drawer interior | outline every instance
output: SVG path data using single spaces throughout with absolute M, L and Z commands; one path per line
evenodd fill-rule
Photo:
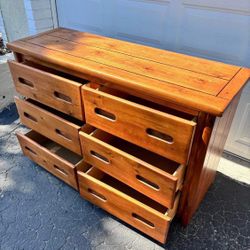
M 89 82 L 88 80 L 80 78 L 64 72 L 51 68 L 47 67 L 37 63 L 31 61 L 26 59 L 21 64 L 29 66 L 46 72 L 49 73 L 51 73 L 58 76 L 69 79 L 70 80 L 74 81 L 81 84 L 85 84 Z
M 95 129 L 90 135 L 117 148 L 135 157 L 152 165 L 170 174 L 174 175 L 179 167 L 181 165 L 180 164 L 163 157 L 150 151 L 131 143 L 108 133 L 99 129 Z
M 26 101 L 39 107 L 45 110 L 58 116 L 62 118 L 79 126 L 83 126 L 84 123 L 81 121 L 71 116 L 54 109 L 41 103 L 29 98 L 27 99 L 26 100 Z
M 25 135 L 25 136 L 29 138 L 45 148 L 54 154 L 58 156 L 75 165 L 81 162 L 82 158 L 82 157 L 71 151 L 67 149 L 53 141 L 42 135 L 32 130 Z
M 105 93 L 113 95 L 127 100 L 137 104 L 141 105 L 166 113 L 177 116 L 190 121 L 195 121 L 196 117 L 190 114 L 182 112 L 178 110 L 173 109 L 166 106 L 161 105 L 144 99 L 129 94 L 121 91 L 112 89 L 105 86 L 101 86 L 97 89 Z
M 87 174 L 97 179 L 103 183 L 119 191 L 124 194 L 125 194 L 134 199 L 161 213 L 165 215 L 168 213 L 169 209 L 166 207 L 153 200 L 139 192 L 130 187 L 116 179 L 103 172 L 96 168 L 93 167 L 88 170 L 87 170 L 86 174 Z M 89 192 L 92 192 L 93 195 L 98 196 L 103 199 L 107 199 L 100 194 L 95 191 L 90 189 Z

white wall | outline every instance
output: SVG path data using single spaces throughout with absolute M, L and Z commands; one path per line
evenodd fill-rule
M 5 26 L 6 36 L 7 34 L 8 41 L 11 41 L 19 39 L 28 35 L 28 27 L 23 0 L 0 0 L 0 3 L 3 21 Z
M 55 0 L 0 0 L 0 33 L 2 31 L 5 42 L 12 41 L 31 35 L 51 29 L 57 26 L 57 20 L 55 20 Z M 13 102 L 13 97 L 16 93 L 15 92 L 14 87 L 7 63 L 7 59 L 13 55 L 9 54 L 4 56 L 0 56 L 0 110 L 2 109 L 12 102 Z
M 47 30 L 52 29 L 57 26 L 57 20 L 53 17 L 55 5 L 55 0 L 0 0 L 0 29 L 5 28 L 7 39 L 5 40 L 11 41 L 19 39 L 29 35 L 31 35 L 42 32 Z M 2 17 L 2 23 L 1 20 L 1 15 Z
M 55 25 L 54 24 L 52 14 L 51 4 L 51 0 L 23 0 L 26 13 L 26 18 L 27 16 L 29 34 L 34 34 L 42 32 L 51 29 L 53 29 Z
M 4 56 L 0 56 L 0 110 L 7 106 L 8 105 L 13 102 L 13 97 L 15 94 L 15 90 L 13 82 L 11 76 L 9 68 L 7 62 L 7 60 L 12 59 L 12 54 L 8 53 L 10 54 L 8 54 Z
M 7 40 L 7 36 L 6 35 L 5 28 L 2 16 L 1 7 L 0 10 L 0 33 L 2 33 L 2 37 L 5 43 Z

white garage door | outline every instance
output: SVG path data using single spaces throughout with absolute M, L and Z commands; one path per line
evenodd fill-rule
M 58 17 L 60 26 L 99 34 L 121 39 L 132 41 L 179 52 L 245 66 L 250 67 L 250 0 L 244 0 L 146 0 L 61 0 L 57 2 Z M 238 112 L 237 121 L 235 118 L 226 148 L 226 149 L 244 157 L 250 159 L 250 95 L 249 91 L 244 91 L 246 96 L 242 98 Z M 237 153 L 235 150 L 236 140 L 237 142 Z M 243 113 L 245 118 L 241 118 Z

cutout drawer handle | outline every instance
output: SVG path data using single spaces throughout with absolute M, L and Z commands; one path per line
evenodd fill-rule
M 64 94 L 57 91 L 54 91 L 54 96 L 59 99 L 69 103 L 73 103 L 72 102 L 71 96 L 70 98 L 69 96 Z
M 31 88 L 34 88 L 34 84 L 32 82 L 21 77 L 19 77 L 18 80 L 21 84 L 25 85 Z
M 116 120 L 116 116 L 113 114 L 109 112 L 99 108 L 95 108 L 94 110 L 97 115 L 110 121 L 114 121 Z
M 25 112 L 23 113 L 25 117 L 35 122 L 38 122 L 36 118 L 33 116 Z
M 135 213 L 132 213 L 132 217 L 137 220 L 149 227 L 151 228 L 155 228 L 155 225 L 153 223 L 139 215 Z
M 61 168 L 56 165 L 53 165 L 53 166 L 57 171 L 66 176 L 68 176 L 68 174 L 65 170 Z
M 151 181 L 139 175 L 136 175 L 136 177 L 139 181 L 145 185 L 149 186 L 149 187 L 158 191 L 160 188 L 158 185 Z
M 173 144 L 174 142 L 173 136 L 172 138 L 170 135 L 169 135 L 158 131 L 150 128 L 148 128 L 147 127 L 146 132 L 148 135 L 149 136 L 154 138 L 158 140 L 160 140 L 169 144 Z
M 70 138 L 66 135 L 65 134 L 65 133 L 58 129 L 55 129 L 55 132 L 60 136 L 68 140 L 72 141 L 71 138 Z
M 25 150 L 26 149 L 30 152 L 35 155 L 37 155 L 37 153 L 29 147 L 27 146 L 25 146 Z
M 92 150 L 91 149 L 90 153 L 93 157 L 105 163 L 106 164 L 110 164 L 110 162 L 107 158 Z
M 107 200 L 106 197 L 101 194 L 97 192 L 92 189 L 88 188 L 87 190 L 91 195 L 100 200 L 104 202 L 108 201 Z

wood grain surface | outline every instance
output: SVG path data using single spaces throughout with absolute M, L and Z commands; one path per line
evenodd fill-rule
M 48 171 L 74 188 L 78 191 L 78 184 L 76 174 L 76 168 L 81 162 L 80 157 L 76 155 L 72 152 L 66 150 L 62 150 L 63 147 L 51 141 L 49 147 L 40 144 L 49 141 L 48 139 L 40 135 L 34 131 L 31 131 L 26 134 L 17 133 L 17 137 L 21 146 L 23 153 L 36 163 L 44 168 Z M 73 158 L 77 159 L 73 163 L 68 160 L 67 161 L 67 157 Z M 60 156 L 57 155 L 55 151 L 59 151 L 63 151 L 64 155 L 60 154 Z
M 156 201 L 167 207 L 172 208 L 174 204 L 176 193 L 182 184 L 185 167 L 186 166 L 178 164 L 144 149 L 136 146 L 104 132 L 96 129 L 95 133 L 89 133 L 83 128 L 80 134 L 80 138 L 83 156 L 85 161 L 123 182 Z
M 81 101 L 80 88 L 82 84 L 56 75 L 45 71 L 40 70 L 36 68 L 13 61 L 9 61 L 9 65 L 14 83 L 17 91 L 21 94 L 25 96 L 41 102 L 56 109 L 74 117 L 81 120 L 84 120 Z
M 181 217 L 183 225 L 187 225 L 198 208 L 208 189 L 212 184 L 216 175 L 216 170 L 218 166 L 232 121 L 241 94 L 239 92 L 225 112 L 222 117 L 218 117 L 216 118 L 208 114 L 201 113 L 198 117 L 197 122 L 197 126 L 189 161 L 187 168 L 182 194 L 178 211 L 178 215 Z
M 81 155 L 81 151 L 79 138 L 79 134 L 80 126 L 73 123 L 64 119 L 59 116 L 54 114 L 27 101 L 19 99 L 17 96 L 15 100 L 20 118 L 21 122 L 28 127 L 34 130 L 51 139 L 78 154 Z
M 108 177 L 105 179 L 105 174 L 99 170 L 92 168 L 85 173 L 81 171 L 77 171 L 79 180 L 79 187 L 81 196 L 119 218 L 153 238 L 163 243 L 165 243 L 170 223 L 176 212 L 180 195 L 177 195 L 173 209 L 168 209 L 133 190 L 120 182 Z
M 113 95 L 105 93 L 101 91 L 93 89 L 86 85 L 85 84 L 82 88 L 84 108 L 85 108 L 85 117 L 87 123 L 117 136 L 165 157 L 182 164 L 186 164 L 188 159 L 189 151 L 192 141 L 193 134 L 196 124 L 194 121 L 187 120 L 171 114 L 166 113 L 141 105 L 134 103 Z M 108 115 L 102 114 L 98 114 L 98 110 L 101 112 L 106 112 L 113 116 L 113 118 L 108 118 Z M 167 137 L 165 140 L 164 136 Z
M 103 84 L 108 83 L 115 87 L 126 89 L 135 94 L 139 93 L 155 101 L 175 103 L 181 106 L 195 110 L 209 113 L 220 117 L 232 99 L 243 86 L 249 78 L 250 74 L 249 70 L 240 67 L 189 56 L 167 51 L 95 35 L 60 28 L 46 33 L 17 41 L 8 44 L 8 47 L 19 55 L 29 56 L 34 59 L 49 63 L 53 67 L 59 67 L 63 70 L 70 69 L 72 73 L 76 75 L 83 74 L 90 78 L 97 78 Z M 222 94 L 225 92 L 229 93 L 228 88 L 231 94 Z M 244 77 L 240 76 L 244 73 Z M 237 80 L 234 81 L 235 76 Z

